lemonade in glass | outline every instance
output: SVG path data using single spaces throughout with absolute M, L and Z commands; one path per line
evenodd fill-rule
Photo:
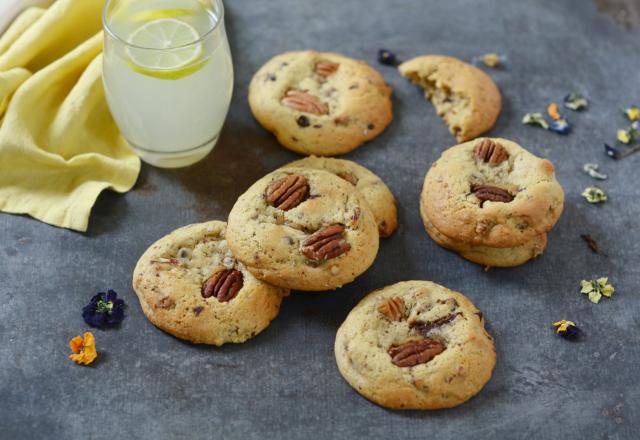
M 105 32 L 103 72 L 103 82 L 108 103 L 115 121 L 128 143 L 144 161 L 156 166 L 170 168 L 190 165 L 205 157 L 215 145 L 227 114 L 233 87 L 233 67 L 223 19 L 223 7 L 220 0 L 106 0 L 103 21 Z

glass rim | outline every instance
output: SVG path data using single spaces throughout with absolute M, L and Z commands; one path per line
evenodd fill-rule
M 159 48 L 147 47 L 129 43 L 110 28 L 107 18 L 107 9 L 112 3 L 119 0 L 106 0 L 102 10 L 102 21 L 103 29 L 112 37 L 126 46 L 131 48 L 143 50 L 164 52 L 188 48 L 195 45 L 200 44 L 219 27 L 221 22 L 224 23 L 224 6 L 221 0 L 211 0 L 219 10 L 219 15 L 213 27 L 197 39 L 192 42 L 173 47 L 165 48 Z

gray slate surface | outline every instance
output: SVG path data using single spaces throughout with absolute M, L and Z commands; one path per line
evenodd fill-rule
M 123 196 L 108 192 L 99 197 L 87 235 L 58 229 L 21 216 L 0 214 L 0 439 L 212 438 L 246 439 L 341 438 L 590 438 L 637 439 L 640 423 L 639 346 L 640 304 L 638 155 L 617 163 L 602 155 L 602 141 L 614 141 L 615 130 L 626 123 L 618 108 L 640 101 L 640 49 L 637 35 L 619 28 L 587 0 L 500 1 L 332 0 L 317 2 L 295 0 L 227 1 L 227 22 L 236 68 L 236 85 L 232 107 L 219 145 L 205 161 L 189 169 L 169 171 L 144 167 L 135 190 Z M 425 234 L 418 213 L 418 195 L 426 169 L 454 140 L 418 91 L 389 67 L 378 67 L 394 89 L 394 122 L 382 136 L 348 156 L 380 174 L 398 197 L 401 229 L 383 243 L 373 268 L 355 282 L 331 294 L 295 294 L 285 302 L 280 316 L 267 331 L 246 344 L 217 349 L 186 344 L 160 331 L 146 321 L 129 283 L 136 259 L 150 243 L 176 227 L 213 218 L 224 219 L 235 200 L 256 178 L 297 157 L 283 148 L 250 117 L 246 89 L 253 72 L 274 53 L 303 48 L 338 51 L 374 63 L 378 47 L 392 48 L 404 59 L 424 53 L 446 53 L 466 59 L 490 51 L 508 54 L 508 68 L 489 72 L 503 90 L 504 108 L 493 134 L 512 139 L 556 163 L 558 178 L 566 190 L 566 211 L 550 236 L 549 248 L 542 258 L 518 268 L 488 272 L 435 245 Z M 483 312 L 497 343 L 498 361 L 494 376 L 480 395 L 456 409 L 433 412 L 391 412 L 367 402 L 343 381 L 333 361 L 334 332 L 357 301 L 373 289 L 407 279 L 429 279 L 466 293 Z M 128 316 L 119 330 L 95 332 L 101 359 L 92 367 L 79 367 L 67 360 L 69 338 L 86 330 L 79 311 L 94 292 L 113 287 L 128 303 Z M 567 138 L 519 124 L 524 112 L 541 110 L 570 91 L 585 93 L 593 106 L 582 114 L 568 113 L 576 131 Z M 580 170 L 587 161 L 597 161 L 611 177 L 600 185 L 610 193 L 606 206 L 589 206 L 578 194 L 594 181 Z M 614 299 L 594 305 L 578 292 L 580 279 L 608 275 L 618 289 Z M 562 318 L 576 320 L 588 334 L 584 342 L 572 344 L 554 336 L 549 323 Z M 578 235 L 590 232 L 608 253 L 608 258 L 592 254 Z

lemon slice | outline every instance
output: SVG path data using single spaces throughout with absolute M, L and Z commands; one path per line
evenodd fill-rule
M 201 59 L 203 50 L 201 43 L 194 43 L 201 37 L 195 29 L 183 21 L 173 18 L 163 18 L 147 22 L 135 30 L 128 39 L 128 43 L 136 47 L 126 47 L 127 52 L 131 60 L 129 64 L 132 69 L 143 74 L 161 79 L 177 79 L 191 74 L 200 69 L 206 61 Z

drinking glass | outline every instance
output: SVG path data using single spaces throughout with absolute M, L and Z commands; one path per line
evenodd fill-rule
M 224 22 L 224 10 L 221 0 L 107 0 L 103 11 L 104 43 L 103 80 L 107 101 L 115 121 L 131 148 L 146 162 L 159 167 L 172 168 L 190 165 L 205 157 L 215 145 L 227 114 L 233 90 L 233 67 Z

